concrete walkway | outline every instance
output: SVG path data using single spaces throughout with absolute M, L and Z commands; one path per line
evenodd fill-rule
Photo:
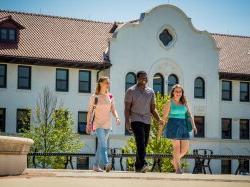
M 80 170 L 74 170 L 32 169 L 27 169 L 23 175 L 19 176 L 12 176 L 0 177 L 0 187 L 59 187 L 81 187 L 124 187 L 179 187 L 225 187 L 233 186 L 242 187 L 250 187 L 250 176 L 221 175 L 185 174 L 180 175 L 169 173 L 144 173 L 122 172 L 117 171 L 108 173 L 97 173 L 92 171 Z

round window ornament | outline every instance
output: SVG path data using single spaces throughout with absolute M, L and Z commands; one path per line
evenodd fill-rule
M 165 47 L 168 47 L 173 40 L 173 36 L 172 35 L 169 31 L 168 29 L 164 29 L 159 35 L 159 39 Z

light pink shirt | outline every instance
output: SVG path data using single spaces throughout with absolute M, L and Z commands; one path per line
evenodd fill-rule
M 111 94 L 106 94 L 108 95 L 98 95 L 98 102 L 95 111 L 95 116 L 93 124 L 94 125 L 94 129 L 101 128 L 107 129 L 111 129 L 111 112 L 114 111 L 115 107 L 114 106 L 114 100 Z M 94 103 L 95 98 L 95 94 L 91 95 L 89 103 L 89 111 L 92 111 Z

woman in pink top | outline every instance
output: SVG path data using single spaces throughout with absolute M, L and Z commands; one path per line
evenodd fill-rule
M 120 124 L 120 120 L 117 113 L 116 108 L 115 110 L 114 100 L 113 96 L 108 92 L 110 83 L 108 77 L 101 77 L 98 81 L 95 93 L 90 97 L 89 106 L 89 111 L 87 115 L 87 130 L 89 133 L 90 125 L 90 114 L 95 104 L 95 100 L 96 96 L 98 98 L 95 110 L 95 115 L 93 123 L 93 129 L 95 132 L 98 140 L 98 144 L 96 153 L 95 158 L 95 162 L 93 166 L 93 170 L 98 172 L 102 172 L 103 170 L 99 167 L 100 163 L 101 163 L 105 166 L 106 172 L 109 172 L 112 168 L 112 166 L 110 162 L 109 164 L 107 149 L 107 142 L 111 128 L 111 112 L 116 119 L 117 126 L 118 125 Z

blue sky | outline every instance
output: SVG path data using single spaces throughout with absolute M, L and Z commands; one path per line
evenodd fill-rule
M 192 20 L 195 27 L 200 30 L 206 30 L 210 32 L 241 35 L 245 35 L 250 36 L 250 0 L 0 0 L 0 9 L 7 10 L 13 10 L 27 12 L 38 13 L 61 16 L 80 18 L 87 19 L 110 22 L 117 21 L 127 21 L 139 18 L 140 14 L 141 13 L 150 9 L 157 5 L 170 3 L 182 9 Z

